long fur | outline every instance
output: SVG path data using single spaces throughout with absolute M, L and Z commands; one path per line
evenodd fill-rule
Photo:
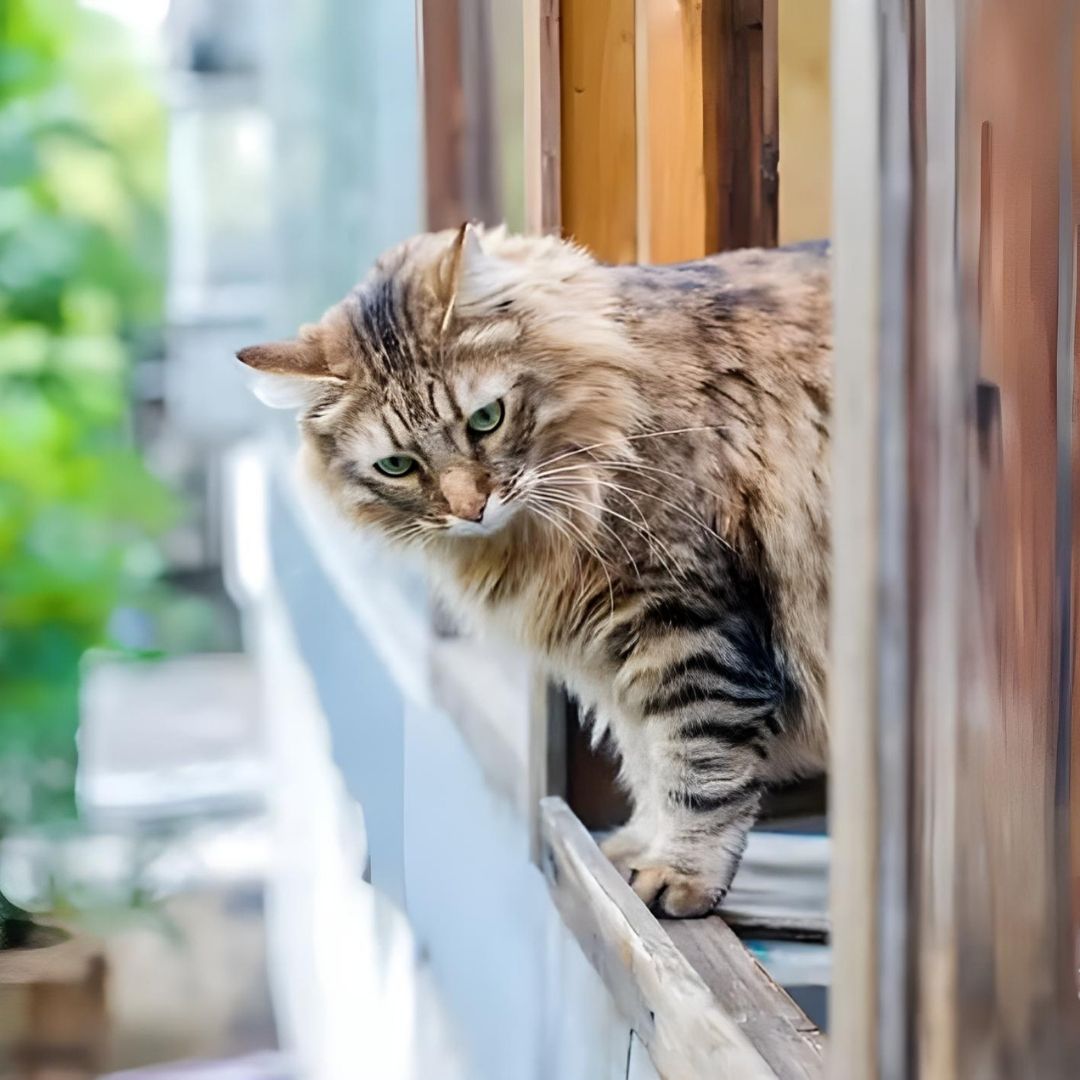
M 571 243 L 468 229 L 414 238 L 382 257 L 368 278 L 294 344 L 255 347 L 239 354 L 251 367 L 309 387 L 300 422 L 312 475 L 354 521 L 424 550 L 435 578 L 477 627 L 509 634 L 541 657 L 614 737 L 635 808 L 631 821 L 607 849 L 646 901 L 669 915 L 696 915 L 713 908 L 728 888 L 765 785 L 824 768 L 826 741 L 824 698 L 828 558 L 827 473 L 831 340 L 827 247 L 738 251 L 675 267 L 603 266 Z M 502 509 L 507 524 L 490 534 L 459 535 L 451 499 L 464 483 Z M 469 412 L 498 398 L 506 414 L 498 431 L 477 438 L 465 427 Z M 420 465 L 404 480 L 380 476 L 372 462 L 392 452 L 410 454 Z

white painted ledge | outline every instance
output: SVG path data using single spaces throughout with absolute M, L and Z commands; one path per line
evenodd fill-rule
M 296 466 L 291 446 L 274 445 L 271 454 L 273 473 L 323 571 L 404 697 L 420 707 L 436 707 L 450 716 L 472 750 L 491 788 L 505 795 L 523 816 L 531 813 L 532 790 L 529 780 L 531 669 L 526 656 L 508 645 L 465 636 L 443 637 L 436 633 L 421 567 L 343 522 L 329 500 L 306 483 Z

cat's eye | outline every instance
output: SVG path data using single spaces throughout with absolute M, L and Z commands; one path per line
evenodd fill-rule
M 397 478 L 405 476 L 412 472 L 416 467 L 415 459 L 406 455 L 392 455 L 376 460 L 375 465 L 376 470 L 389 477 Z
M 468 418 L 467 427 L 475 433 L 484 434 L 494 431 L 501 424 L 504 414 L 502 400 L 496 400 L 474 411 Z

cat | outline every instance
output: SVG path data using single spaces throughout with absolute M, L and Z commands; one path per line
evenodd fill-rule
M 276 404 L 301 402 L 302 452 L 311 477 L 333 495 L 345 516 L 401 545 L 418 548 L 456 608 L 482 629 L 510 635 L 541 659 L 614 739 L 634 810 L 628 822 L 603 849 L 647 904 L 666 917 L 698 917 L 714 909 L 728 890 L 766 786 L 824 770 L 826 753 L 825 687 L 829 548 L 828 499 L 831 315 L 827 244 L 737 251 L 675 266 L 606 266 L 564 239 L 515 236 L 469 224 L 459 230 L 417 236 L 382 256 L 364 281 L 295 340 L 254 346 L 237 353 Z

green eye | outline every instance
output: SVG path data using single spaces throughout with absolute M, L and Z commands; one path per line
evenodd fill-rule
M 406 455 L 392 455 L 375 461 L 375 469 L 387 476 L 396 478 L 405 476 L 414 470 L 416 466 L 416 460 Z
M 467 420 L 467 427 L 474 432 L 484 434 L 494 431 L 501 424 L 504 414 L 503 404 L 499 399 L 474 411 Z

